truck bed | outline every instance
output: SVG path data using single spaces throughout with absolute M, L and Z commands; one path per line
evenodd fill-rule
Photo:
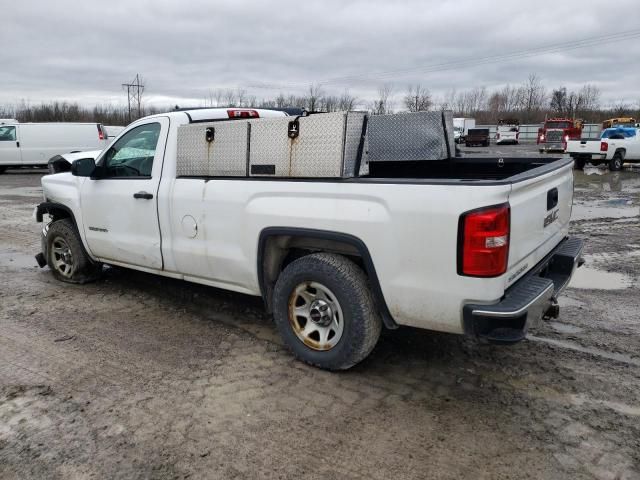
M 553 170 L 573 161 L 569 159 L 534 157 L 530 158 L 516 157 L 512 158 L 484 157 L 467 157 L 463 158 L 455 158 L 443 161 L 415 162 L 379 162 L 370 164 L 370 173 L 363 178 L 425 179 L 456 181 L 474 181 L 486 183 L 494 183 L 498 181 L 514 181 L 536 175 L 542 174 L 544 170 Z

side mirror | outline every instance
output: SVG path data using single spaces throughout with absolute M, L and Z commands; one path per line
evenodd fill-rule
M 91 177 L 95 169 L 96 169 L 95 160 L 91 158 L 84 158 L 73 161 L 71 167 L 71 171 L 72 175 L 82 177 Z

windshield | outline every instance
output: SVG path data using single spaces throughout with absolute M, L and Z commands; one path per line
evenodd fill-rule
M 550 121 L 545 123 L 545 127 L 548 129 L 564 129 L 571 128 L 572 126 L 571 122 L 561 121 Z

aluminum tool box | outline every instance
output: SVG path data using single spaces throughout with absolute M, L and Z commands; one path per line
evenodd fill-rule
M 363 112 L 339 112 L 297 117 L 288 117 L 275 119 L 251 120 L 249 166 L 249 175 L 254 176 L 339 178 L 340 177 L 354 177 L 358 157 L 362 150 L 363 128 L 367 115 Z
M 453 121 L 451 112 L 416 112 L 371 116 L 368 121 L 367 144 L 366 158 L 368 162 L 443 160 L 453 157 L 455 153 L 453 130 Z
M 237 121 L 202 123 L 179 126 L 177 137 L 177 157 L 176 176 L 247 176 L 248 171 L 250 123 L 246 121 L 238 120 Z

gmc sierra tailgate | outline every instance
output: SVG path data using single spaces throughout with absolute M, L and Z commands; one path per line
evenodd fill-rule
M 509 286 L 538 263 L 567 236 L 571 214 L 573 197 L 573 161 L 563 159 L 557 161 L 557 169 L 543 169 L 543 173 L 535 175 L 537 169 L 531 171 L 521 179 L 515 178 L 509 198 L 511 213 L 511 221 L 508 265 L 505 283 L 505 288 Z

